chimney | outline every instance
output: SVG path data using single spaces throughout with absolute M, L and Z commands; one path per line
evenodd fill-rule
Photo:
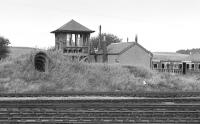
M 101 24 L 99 27 L 99 38 L 98 49 L 99 51 L 102 47 L 101 34 Z
M 102 41 L 103 47 L 103 62 L 106 62 L 107 60 L 107 49 L 106 40 L 106 36 L 103 37 L 103 43 Z
M 135 42 L 138 43 L 138 38 L 137 33 L 135 37 Z
M 107 51 L 106 40 L 106 36 L 103 36 L 103 41 L 102 39 L 101 28 L 101 24 L 99 27 L 99 49 L 97 50 L 102 50 L 103 54 L 102 58 L 104 63 L 105 62 L 107 61 Z

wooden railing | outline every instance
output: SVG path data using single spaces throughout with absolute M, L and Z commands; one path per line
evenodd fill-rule
M 88 49 L 90 48 L 86 47 L 66 47 L 63 49 L 63 53 L 70 54 L 88 54 Z

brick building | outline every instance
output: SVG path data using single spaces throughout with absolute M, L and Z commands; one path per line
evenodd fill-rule
M 107 48 L 107 53 L 108 63 L 119 63 L 123 65 L 127 65 L 142 66 L 148 68 L 152 67 L 151 66 L 151 62 L 153 55 L 152 53 L 147 50 L 142 46 L 139 43 L 135 42 L 123 42 L 119 43 L 114 43 L 110 44 Z

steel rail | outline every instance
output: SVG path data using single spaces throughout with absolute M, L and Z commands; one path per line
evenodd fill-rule
M 80 92 L 72 91 L 70 92 L 66 92 L 58 93 L 54 92 L 40 93 L 0 93 L 0 97 L 40 97 L 45 96 L 50 97 L 54 96 L 55 97 L 60 97 L 77 96 L 123 96 L 128 97 L 126 96 L 135 97 L 160 97 L 164 98 L 169 97 L 195 97 L 200 96 L 200 92 L 184 92 L 180 91 L 174 92 L 128 92 L 122 91 L 124 92 L 119 91 L 111 92 Z

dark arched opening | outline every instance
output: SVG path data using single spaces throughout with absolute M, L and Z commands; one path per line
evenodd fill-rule
M 42 52 L 40 52 L 36 54 L 34 58 L 34 63 L 35 69 L 41 72 L 44 72 L 48 69 L 46 68 L 48 64 L 47 60 L 47 56 L 46 53 Z

